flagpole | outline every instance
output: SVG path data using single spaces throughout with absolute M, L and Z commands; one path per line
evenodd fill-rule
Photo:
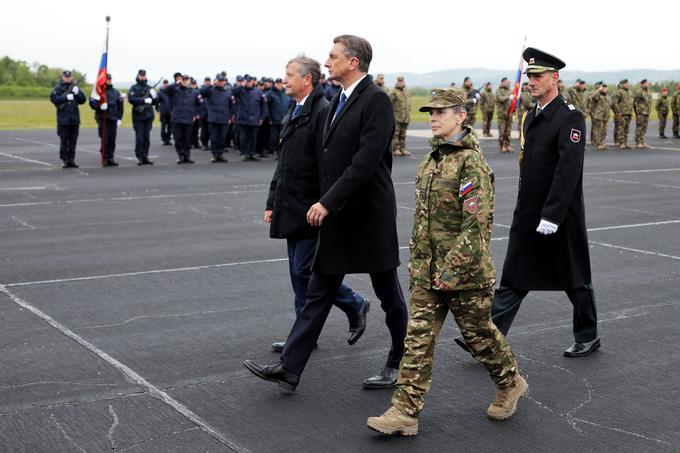
M 106 119 L 108 108 L 102 111 L 102 126 L 101 149 L 101 162 L 103 166 L 105 162 L 106 129 Z M 109 32 L 110 16 L 106 16 L 106 24 L 107 28 L 106 35 L 105 48 L 106 60 L 107 60 L 106 67 L 108 73 L 108 54 L 109 36 Z M 107 88 L 105 84 L 105 95 Z M 108 99 L 105 100 L 108 106 Z
M 519 103 L 521 92 L 522 69 L 524 60 L 523 61 L 523 56 L 527 41 L 527 35 L 524 38 L 522 50 L 520 54 L 520 58 L 519 63 L 517 76 L 516 77 L 515 86 L 513 90 L 513 101 L 508 110 L 508 114 L 512 115 L 517 108 Z

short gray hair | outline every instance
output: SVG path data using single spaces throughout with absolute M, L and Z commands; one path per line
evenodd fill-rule
M 311 75 L 313 85 L 316 85 L 319 81 L 321 75 L 320 64 L 319 62 L 312 58 L 306 57 L 303 53 L 290 60 L 287 64 L 286 67 L 293 63 L 298 63 L 298 71 L 301 77 L 305 77 L 307 75 Z
M 347 58 L 357 58 L 359 61 L 359 70 L 364 73 L 368 73 L 370 64 L 372 59 L 372 48 L 370 44 L 366 39 L 353 35 L 341 35 L 334 38 L 333 43 L 341 43 L 345 46 L 344 53 Z

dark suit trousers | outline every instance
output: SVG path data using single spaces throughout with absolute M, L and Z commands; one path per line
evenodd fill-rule
M 317 271 L 313 271 L 307 291 L 307 302 L 297 317 L 285 345 L 281 358 L 283 367 L 294 374 L 301 375 L 303 371 L 321 332 L 331 308 L 335 302 L 339 288 L 344 278 L 344 274 L 322 274 Z M 386 323 L 391 335 L 391 348 L 385 365 L 392 368 L 398 368 L 404 352 L 404 341 L 406 334 L 408 318 L 408 311 L 398 278 L 396 269 L 370 274 L 372 285 L 377 297 L 381 302 L 381 307 L 386 314 Z
M 573 306 L 573 330 L 575 341 L 581 343 L 593 341 L 597 336 L 597 322 L 596 305 L 593 287 L 589 284 L 579 288 L 565 291 Z M 495 292 L 491 312 L 492 320 L 505 337 L 522 303 L 529 291 L 500 286 Z
M 74 161 L 77 142 L 79 134 L 79 125 L 58 125 L 57 133 L 60 138 L 60 159 L 65 163 Z

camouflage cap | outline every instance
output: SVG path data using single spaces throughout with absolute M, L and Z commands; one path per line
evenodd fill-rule
M 448 89 L 434 89 L 431 93 L 431 99 L 428 104 L 419 108 L 419 112 L 428 112 L 432 109 L 445 108 L 450 107 L 463 106 L 465 105 L 465 101 L 459 94 L 452 90 Z

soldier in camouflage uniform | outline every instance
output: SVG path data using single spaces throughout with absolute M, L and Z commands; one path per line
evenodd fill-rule
M 419 110 L 430 112 L 430 124 L 435 137 L 430 140 L 432 151 L 423 158 L 416 173 L 416 205 L 410 249 L 409 265 L 411 294 L 409 323 L 405 344 L 406 350 L 401 362 L 397 386 L 392 397 L 392 406 L 382 416 L 368 418 L 368 428 L 386 434 L 416 435 L 418 427 L 418 417 L 424 405 L 424 396 L 431 384 L 432 362 L 436 338 L 450 310 L 475 359 L 483 364 L 496 386 L 496 397 L 487 410 L 487 417 L 498 420 L 507 419 L 514 414 L 518 400 L 528 389 L 527 383 L 518 372 L 515 358 L 503 336 L 489 318 L 496 273 L 489 247 L 493 222 L 494 198 L 494 176 L 470 127 L 461 127 L 465 117 L 465 99 L 451 90 L 434 90 L 430 103 Z
M 405 84 L 404 77 L 400 76 L 397 79 L 394 90 L 389 93 L 390 100 L 392 101 L 395 118 L 395 130 L 392 142 L 392 149 L 395 156 L 408 156 L 411 154 L 405 147 L 406 134 L 410 120 L 411 101 L 409 92 L 405 88 Z
M 484 89 L 481 94 L 480 107 L 482 114 L 482 127 L 484 137 L 493 137 L 490 131 L 495 107 L 495 97 L 492 88 L 491 83 L 487 82 L 484 87 Z
M 567 90 L 565 101 L 574 105 L 585 117 L 588 111 L 587 107 L 586 94 L 586 89 L 585 80 L 577 79 L 575 84 L 569 88 Z
M 478 103 L 481 98 L 481 96 L 478 91 L 474 89 L 472 81 L 470 77 L 465 77 L 463 84 L 463 91 L 465 96 L 466 102 L 465 107 L 467 112 L 467 116 L 463 125 L 464 126 L 470 126 L 474 128 L 476 120 L 477 109 Z
M 665 135 L 665 130 L 669 109 L 668 88 L 664 86 L 661 90 L 661 95 L 657 101 L 655 107 L 657 112 L 659 123 L 659 137 L 662 139 L 668 139 Z
M 591 143 L 595 145 L 597 150 L 607 150 L 605 142 L 607 129 L 607 125 L 610 115 L 611 99 L 608 95 L 608 86 L 602 82 L 598 82 L 599 89 L 589 97 L 589 112 L 592 124 L 591 129 Z
M 615 115 L 615 128 L 614 132 L 616 145 L 621 149 L 632 149 L 627 144 L 628 135 L 632 116 L 634 100 L 634 96 L 630 89 L 630 85 L 627 79 L 620 80 L 616 93 L 612 96 L 612 109 Z
M 374 82 L 377 86 L 387 94 L 389 95 L 389 88 L 385 85 L 384 74 L 377 74 L 377 75 Z
M 586 96 L 586 114 L 583 116 L 591 115 L 591 119 L 592 121 L 592 117 L 591 113 L 592 109 L 592 101 L 594 97 L 599 96 L 599 89 L 603 82 L 599 81 L 594 84 L 594 90 Z M 590 143 L 595 144 L 593 128 L 591 124 L 590 133 Z
M 558 94 L 564 98 L 566 97 L 566 90 L 564 84 L 564 82 L 560 79 L 558 82 Z
M 651 147 L 645 143 L 644 137 L 646 133 L 648 125 L 649 117 L 651 113 L 652 105 L 652 99 L 649 90 L 649 82 L 644 78 L 640 83 L 640 90 L 635 94 L 634 101 L 634 109 L 636 117 L 635 139 L 637 149 L 644 149 Z
M 499 149 L 501 153 L 510 152 L 514 151 L 510 147 L 510 137 L 512 121 L 512 115 L 508 113 L 511 104 L 513 100 L 513 96 L 509 89 L 509 83 L 508 79 L 504 77 L 501 81 L 501 84 L 496 92 L 496 103 L 499 134 Z
M 671 108 L 673 120 L 672 125 L 673 138 L 680 138 L 680 84 L 676 86 L 676 91 L 671 98 Z
M 518 131 L 521 127 L 521 120 L 524 114 L 533 108 L 535 105 L 534 99 L 528 89 L 528 83 L 524 82 L 522 85 L 520 97 L 519 107 L 517 111 L 518 123 Z

